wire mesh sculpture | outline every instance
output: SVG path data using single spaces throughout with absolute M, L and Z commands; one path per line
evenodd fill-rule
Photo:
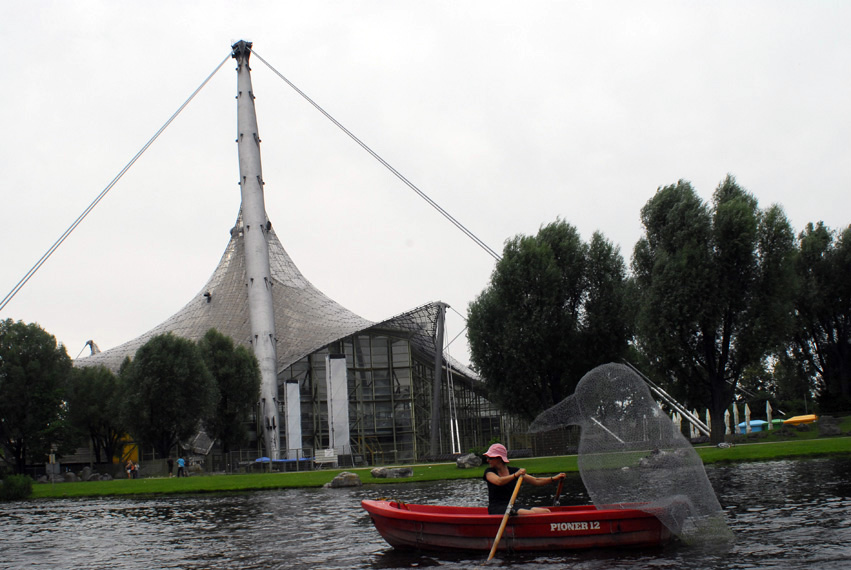
M 653 398 L 647 385 L 636 372 L 621 364 L 609 363 L 591 370 L 579 382 L 573 395 L 540 414 L 530 426 L 531 432 L 540 432 L 572 425 L 581 426 L 578 460 L 579 471 L 589 496 L 598 508 L 637 508 L 654 514 L 675 534 L 686 543 L 728 542 L 732 536 L 701 460 L 689 441 L 683 436 Z

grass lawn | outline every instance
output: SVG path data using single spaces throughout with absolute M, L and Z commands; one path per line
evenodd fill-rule
M 112 481 L 45 484 L 34 484 L 32 499 L 108 496 L 210 493 L 230 493 L 269 489 L 321 487 L 343 470 L 339 469 L 288 473 L 260 473 L 225 475 L 206 475 L 178 478 L 117 479 Z M 748 439 L 729 448 L 723 449 L 708 445 L 695 448 L 705 464 L 748 461 L 759 461 L 845 454 L 851 454 L 851 437 L 816 438 L 804 437 L 790 440 L 774 441 L 770 435 Z M 459 479 L 480 477 L 484 468 L 460 469 L 453 463 L 413 465 L 414 477 L 402 479 L 373 478 L 369 468 L 347 470 L 357 473 L 364 484 L 380 484 Z M 576 456 L 557 456 L 514 460 L 518 464 L 533 474 L 542 475 L 564 471 L 578 471 Z M 849 431 L 843 422 L 843 432 Z

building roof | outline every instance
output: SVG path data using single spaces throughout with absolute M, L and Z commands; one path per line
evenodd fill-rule
M 410 337 L 413 344 L 428 354 L 434 355 L 438 308 L 439 302 L 429 303 L 381 322 L 376 323 L 359 316 L 331 299 L 310 283 L 298 269 L 271 228 L 268 235 L 277 346 L 277 367 L 278 373 L 308 355 L 336 341 L 372 327 L 391 330 Z M 104 366 L 116 372 L 127 357 L 133 358 L 138 349 L 156 335 L 170 333 L 198 342 L 211 327 L 231 337 L 238 343 L 250 346 L 251 337 L 245 267 L 241 212 L 231 233 L 231 238 L 215 271 L 201 290 L 180 310 L 161 324 L 136 338 L 113 348 L 76 360 L 76 366 Z M 463 365 L 451 359 L 451 367 L 473 379 L 477 375 Z

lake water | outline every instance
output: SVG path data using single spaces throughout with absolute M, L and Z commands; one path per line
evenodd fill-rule
M 360 505 L 361 498 L 393 497 L 408 502 L 478 505 L 487 501 L 483 482 L 477 479 L 451 482 L 394 484 L 347 489 L 286 490 L 227 495 L 200 495 L 173 497 L 45 500 L 0 503 L 0 568 L 139 569 L 316 569 L 374 569 L 436 567 L 456 569 L 476 567 L 487 556 L 404 552 L 393 550 L 380 537 Z M 767 462 L 706 467 L 736 541 L 722 548 L 696 548 L 675 544 L 651 550 L 624 551 L 610 550 L 538 555 L 500 555 L 487 566 L 536 569 L 569 567 L 581 570 L 633 568 L 664 569 L 843 569 L 851 567 L 851 458 Z M 578 476 L 569 476 L 561 504 L 589 502 Z M 527 488 L 523 502 L 552 503 L 551 488 Z

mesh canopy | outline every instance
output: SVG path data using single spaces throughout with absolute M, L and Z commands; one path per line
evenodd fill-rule
M 216 328 L 239 343 L 250 347 L 251 333 L 247 296 L 242 215 L 240 211 L 229 242 L 216 270 L 198 294 L 178 312 L 156 327 L 137 338 L 114 348 L 76 361 L 77 366 L 103 365 L 117 371 L 126 356 L 133 357 L 137 349 L 155 336 L 169 332 L 194 341 L 200 339 L 211 328 Z M 268 233 L 277 343 L 278 370 L 285 368 L 300 358 L 338 339 L 370 327 L 373 323 L 355 314 L 326 296 L 309 282 L 299 271 L 271 228 Z
M 578 461 L 581 477 L 591 499 L 598 508 L 637 508 L 654 514 L 674 533 L 687 542 L 713 542 L 729 540 L 732 536 L 725 522 L 722 510 L 699 457 L 688 440 L 680 433 L 652 397 L 646 384 L 631 368 L 618 364 L 606 364 L 593 369 L 582 378 L 573 395 L 539 415 L 530 427 L 530 431 L 537 432 L 573 425 L 581 426 Z
M 410 338 L 413 344 L 425 353 L 433 355 L 438 349 L 435 344 L 438 308 L 434 301 L 376 324 L 354 313 L 331 299 L 310 283 L 293 261 L 271 228 L 268 234 L 276 333 L 277 368 L 280 372 L 300 359 L 338 340 L 373 327 L 377 327 Z M 156 335 L 170 332 L 196 342 L 212 327 L 245 346 L 250 346 L 251 335 L 246 280 L 242 215 L 240 211 L 225 251 L 214 273 L 196 296 L 180 310 L 158 326 L 136 338 L 114 348 L 76 360 L 75 365 L 80 367 L 102 365 L 117 372 L 125 358 L 134 356 L 138 349 Z M 471 378 L 477 378 L 475 373 L 453 359 L 448 359 L 448 365 Z

